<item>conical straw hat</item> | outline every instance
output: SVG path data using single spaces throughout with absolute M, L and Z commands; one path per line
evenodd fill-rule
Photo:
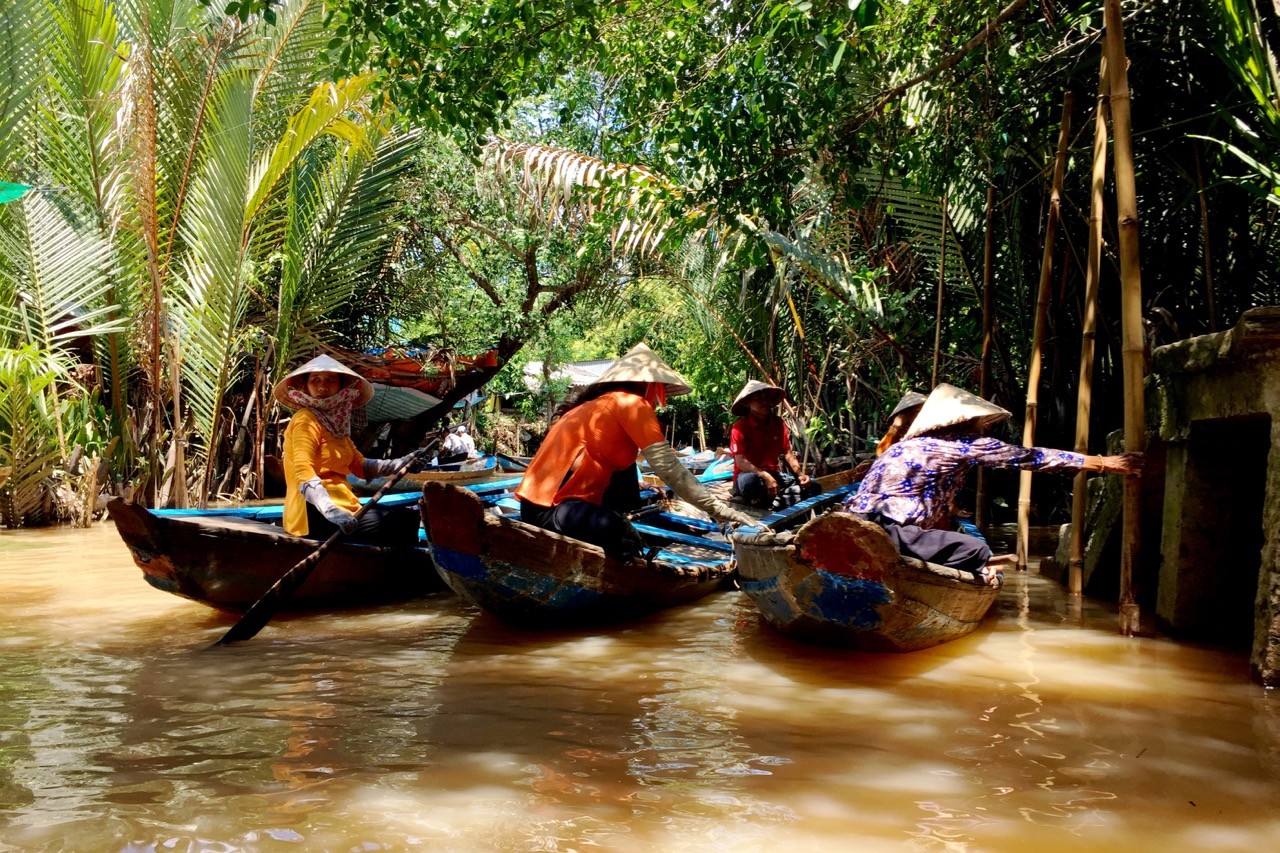
M 665 384 L 667 397 L 677 396 L 690 393 L 691 389 L 679 374 L 670 367 L 646 345 L 642 343 L 634 347 L 618 360 L 596 380 L 590 384 L 592 388 L 604 384 L 629 382 L 658 383 Z
M 748 407 L 750 398 L 758 394 L 766 393 L 771 399 L 770 405 L 775 405 L 781 402 L 785 396 L 784 391 L 776 386 L 759 380 L 749 380 L 737 396 L 730 408 L 731 413 L 740 417 L 746 416 L 749 411 Z
M 913 408 L 917 408 L 923 405 L 927 399 L 926 395 L 915 391 L 908 391 L 899 401 L 889 415 L 889 419 L 891 420 L 900 414 Z
M 319 355 L 294 370 L 276 384 L 273 393 L 277 402 L 289 409 L 297 409 L 297 404 L 286 397 L 285 390 L 291 385 L 299 387 L 296 380 L 311 373 L 326 372 L 352 377 L 359 383 L 361 393 L 355 404 L 357 407 L 365 405 L 373 397 L 373 387 L 371 383 L 354 371 L 328 355 Z
M 977 421 L 980 429 L 985 429 L 1010 417 L 1010 412 L 960 388 L 945 383 L 939 385 L 931 392 L 905 437 L 910 438 L 969 421 Z

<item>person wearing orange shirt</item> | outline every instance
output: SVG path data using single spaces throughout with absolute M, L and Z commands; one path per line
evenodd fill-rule
M 416 508 L 372 506 L 357 522 L 358 501 L 346 481 L 348 473 L 368 480 L 394 473 L 409 457 L 385 460 L 365 459 L 349 436 L 353 409 L 366 404 L 374 393 L 370 382 L 329 356 L 320 355 L 295 370 L 275 385 L 274 396 L 283 407 L 296 410 L 285 432 L 283 460 L 286 488 L 283 527 L 291 535 L 323 540 L 339 529 L 352 541 L 373 544 L 417 544 L 419 518 Z
M 751 525 L 758 522 L 712 496 L 679 461 L 658 424 L 655 406 L 664 405 L 667 397 L 690 393 L 683 379 L 644 344 L 638 344 L 582 392 L 553 425 L 515 492 L 521 506 L 521 521 L 602 547 L 608 554 L 622 560 L 636 559 L 645 549 L 638 533 L 621 512 L 631 508 L 623 495 L 637 493 L 636 457 L 641 452 L 656 474 L 683 499 L 719 521 Z

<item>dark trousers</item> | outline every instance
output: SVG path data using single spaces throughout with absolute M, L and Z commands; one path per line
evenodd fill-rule
M 640 556 L 644 550 L 644 545 L 636 529 L 617 511 L 579 499 L 568 499 L 554 507 L 547 507 L 521 500 L 521 521 L 582 541 L 597 545 L 605 550 L 606 554 L 623 561 L 629 561 Z
M 750 505 L 763 507 L 767 504 L 771 510 L 775 511 L 791 506 L 820 492 L 820 486 L 812 480 L 805 486 L 801 487 L 796 477 L 778 472 L 770 472 L 778 484 L 778 493 L 771 501 L 764 479 L 754 472 L 742 472 L 736 478 L 734 484 L 734 494 Z
M 344 535 L 343 540 L 354 543 L 387 546 L 412 546 L 417 545 L 420 515 L 416 507 L 403 507 L 385 508 L 375 505 L 362 516 L 355 532 Z M 315 507 L 307 503 L 308 531 L 306 538 L 323 541 L 328 539 L 338 528 L 321 514 Z
M 924 529 L 915 525 L 904 525 L 876 513 L 864 517 L 880 525 L 890 537 L 900 554 L 915 557 L 925 561 L 976 574 L 988 563 L 992 553 L 987 544 L 980 539 L 950 530 Z

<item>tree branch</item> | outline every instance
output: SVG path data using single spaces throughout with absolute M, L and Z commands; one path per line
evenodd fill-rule
M 465 260 L 460 250 L 443 231 L 437 231 L 423 232 L 415 222 L 411 227 L 423 237 L 430 235 L 438 239 L 450 252 L 474 283 L 484 291 L 496 307 L 503 308 L 504 302 L 501 296 L 488 279 L 473 269 Z

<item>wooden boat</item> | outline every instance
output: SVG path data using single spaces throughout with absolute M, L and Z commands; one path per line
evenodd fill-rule
M 439 573 L 451 589 L 499 618 L 516 624 L 549 626 L 616 621 L 695 600 L 723 587 L 732 575 L 731 546 L 715 533 L 715 524 L 677 516 L 666 516 L 655 508 L 636 527 L 654 548 L 648 560 L 625 563 L 608 556 L 598 547 L 505 517 L 474 492 L 446 483 L 429 483 L 424 489 L 422 506 L 424 526 Z
M 283 574 L 316 549 L 319 543 L 286 534 L 278 524 L 283 512 L 281 505 L 204 511 L 184 510 L 154 511 L 117 499 L 108 503 L 108 511 L 146 581 L 154 587 L 222 610 L 243 611 L 257 600 Z M 443 588 L 424 543 L 417 547 L 386 547 L 346 543 L 338 540 L 287 603 L 287 609 L 301 610 L 409 599 Z M 379 505 L 412 505 L 418 498 L 413 495 L 390 495 Z
M 888 536 L 878 525 L 846 512 L 830 512 L 807 522 L 796 533 L 758 534 L 746 529 L 733 535 L 740 587 L 748 594 L 770 626 L 785 635 L 812 642 L 869 651 L 911 652 L 956 639 L 975 630 L 994 602 L 998 589 L 965 572 L 899 555 Z M 815 503 L 828 496 L 822 495 L 803 503 Z
M 417 494 L 427 482 L 451 482 L 459 485 L 486 481 L 504 473 L 496 456 L 489 455 L 473 460 L 429 467 L 421 471 L 406 475 L 393 487 L 392 492 L 410 492 Z M 388 478 L 377 478 L 367 481 L 349 474 L 348 483 L 357 494 L 375 494 L 386 482 Z

